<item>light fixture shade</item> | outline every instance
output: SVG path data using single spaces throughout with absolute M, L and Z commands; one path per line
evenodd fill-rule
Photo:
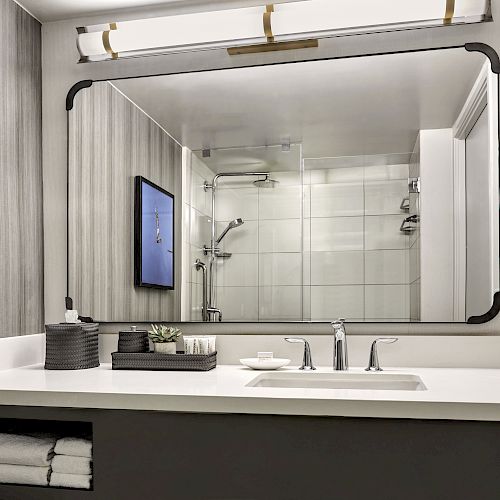
M 77 46 L 84 61 L 160 53 L 208 48 L 239 47 L 284 41 L 307 39 L 438 25 L 481 21 L 489 19 L 490 0 L 305 0 L 266 6 L 215 11 L 131 21 L 79 28 Z
M 276 5 L 273 20 L 273 32 L 277 40 L 302 37 L 337 35 L 372 32 L 376 31 L 438 25 L 442 25 L 448 14 L 448 23 L 478 22 L 484 20 L 485 16 L 489 9 L 489 0 L 458 0 L 454 1 L 440 0 L 385 0 L 381 1 L 369 0 L 314 0 L 310 2 L 300 2 L 283 5 Z
M 130 21 L 117 23 L 116 28 L 109 31 L 109 45 L 113 53 L 128 53 L 167 48 L 182 48 L 199 47 L 224 44 L 231 45 L 237 41 L 244 40 L 248 43 L 258 43 L 266 40 L 262 27 L 262 7 L 235 9 Z M 99 31 L 79 34 L 78 45 L 82 56 L 100 56 L 105 55 L 109 52 L 103 44 L 103 31 Z

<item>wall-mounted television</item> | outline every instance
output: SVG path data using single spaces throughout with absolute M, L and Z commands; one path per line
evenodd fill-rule
M 174 196 L 164 189 L 141 176 L 136 176 L 135 180 L 134 255 L 134 286 L 174 290 Z

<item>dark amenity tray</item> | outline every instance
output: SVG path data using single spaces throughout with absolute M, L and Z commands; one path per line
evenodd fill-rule
M 182 352 L 175 354 L 165 354 L 152 352 L 144 353 L 134 353 L 112 352 L 112 369 L 117 370 L 153 370 L 176 371 L 208 371 L 214 369 L 217 364 L 217 351 L 208 355 L 198 354 L 193 355 Z

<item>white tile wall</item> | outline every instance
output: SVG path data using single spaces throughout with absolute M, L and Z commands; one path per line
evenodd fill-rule
M 404 218 L 402 215 L 382 215 L 378 216 L 369 216 L 365 217 L 365 250 L 390 249 L 406 249 L 408 246 L 408 236 L 399 230 L 401 224 Z
M 222 250 L 234 254 L 231 258 L 217 261 L 217 304 L 223 311 L 224 319 L 233 321 L 330 320 L 340 316 L 359 321 L 366 319 L 393 321 L 409 317 L 410 254 L 408 237 L 399 232 L 399 227 L 406 214 L 398 208 L 407 191 L 408 165 L 392 166 L 334 168 L 307 170 L 301 178 L 300 172 L 276 172 L 271 176 L 281 183 L 274 189 L 257 189 L 246 179 L 227 179 L 219 184 L 216 209 L 217 235 L 222 232 L 230 220 L 241 217 L 246 223 L 230 231 L 221 244 Z M 192 313 L 197 320 L 201 316 L 201 273 L 197 273 L 192 265 L 196 258 L 207 260 L 200 248 L 210 242 L 210 213 L 211 193 L 203 191 L 203 181 L 212 182 L 213 174 L 199 159 L 192 168 L 189 194 L 193 208 L 188 211 L 184 223 L 190 225 L 190 245 L 183 251 L 190 254 L 190 262 L 184 264 L 184 273 L 189 273 L 192 284 Z
M 373 250 L 364 252 L 365 264 L 365 273 L 364 282 L 367 284 L 405 284 L 409 283 L 409 259 L 407 250 Z
M 311 286 L 311 314 L 312 320 L 321 321 L 330 321 L 340 317 L 348 319 L 352 321 L 357 320 L 363 320 L 364 316 L 364 285 L 348 285 L 346 286 Z
M 334 218 L 311 218 L 311 251 L 334 251 L 363 250 L 363 217 L 338 217 Z
M 404 197 L 408 197 L 408 185 L 407 179 L 402 180 L 378 181 L 370 181 L 365 183 L 365 215 L 399 214 L 407 216 L 407 213 L 399 208 Z
M 352 183 L 363 182 L 364 174 L 364 167 L 351 167 L 349 168 L 318 169 L 309 171 L 309 179 L 310 184 L 323 184 L 346 183 Z
M 259 288 L 259 318 L 261 321 L 302 320 L 302 286 L 265 286 Z
M 421 316 L 420 305 L 420 299 L 421 287 L 420 278 L 410 284 L 410 319 L 413 321 L 419 321 Z
M 210 243 L 211 226 L 210 217 L 201 213 L 194 208 L 191 208 L 190 227 L 190 243 L 195 246 L 201 248 L 205 245 L 209 245 Z
M 295 171 L 283 172 L 272 172 L 271 177 L 274 180 L 278 181 L 280 187 L 287 186 L 302 186 L 301 174 L 299 170 Z
M 255 321 L 258 316 L 258 287 L 233 287 L 228 286 L 224 287 L 218 287 L 217 291 L 218 307 L 223 311 L 223 321 Z
M 273 189 L 259 189 L 259 198 L 258 203 L 259 211 L 258 215 L 260 220 L 267 219 L 298 219 L 302 217 L 302 190 L 301 186 L 279 186 Z
M 408 164 L 403 164 L 399 165 L 377 166 L 368 166 L 364 168 L 365 181 L 384 180 L 407 179 L 409 172 L 409 168 Z
M 411 247 L 409 251 L 409 283 L 413 283 L 415 280 L 419 279 L 421 274 L 420 269 L 420 238 L 418 238 Z
M 283 219 L 279 220 L 261 220 L 259 223 L 259 250 L 261 253 L 270 252 L 300 252 L 302 249 L 302 225 L 300 219 Z
M 216 221 L 230 221 L 241 217 L 245 222 L 258 219 L 258 212 L 259 190 L 253 186 L 248 188 L 228 189 L 223 189 L 217 190 L 216 197 Z
M 217 268 L 217 286 L 258 286 L 258 254 L 233 254 L 230 258 L 218 259 Z
M 346 183 L 330 184 L 319 184 L 311 186 L 310 200 L 311 206 L 311 217 L 329 217 L 352 216 L 362 216 L 364 211 L 364 201 L 363 182 L 350 183 Z
M 331 285 L 364 284 L 364 252 L 360 251 L 348 252 L 313 252 L 311 256 L 311 285 Z
M 372 319 L 409 318 L 409 286 L 407 285 L 365 285 L 365 316 Z
M 302 253 L 266 253 L 259 255 L 259 285 L 264 286 L 277 286 L 302 285 Z

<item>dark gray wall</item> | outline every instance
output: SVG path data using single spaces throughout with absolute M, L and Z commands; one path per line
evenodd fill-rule
M 11 0 L 0 0 L 0 226 L 0 337 L 43 332 L 43 230 L 41 136 L 41 24 Z
M 180 319 L 181 224 L 180 220 L 182 149 L 165 131 L 110 84 L 106 82 L 99 82 L 77 94 L 73 109 L 69 114 L 70 151 L 69 164 L 69 265 L 70 295 L 81 315 L 90 316 L 99 321 L 135 321 L 142 320 L 171 321 Z M 176 224 L 175 245 L 175 291 L 134 288 L 133 276 L 134 180 L 135 175 L 142 175 L 175 195 Z

